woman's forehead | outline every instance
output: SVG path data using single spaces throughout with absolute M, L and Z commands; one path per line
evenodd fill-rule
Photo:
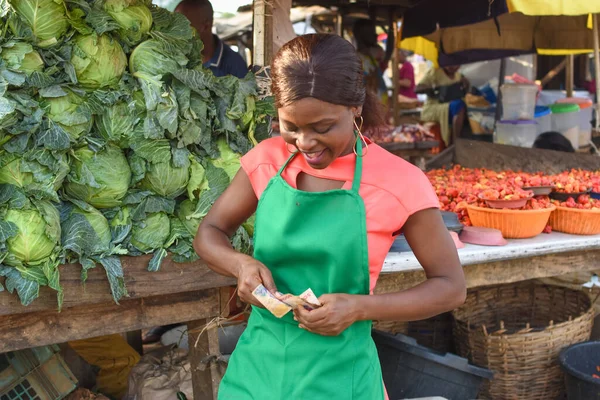
M 294 102 L 278 110 L 280 119 L 294 124 L 298 126 L 313 124 L 328 120 L 336 120 L 346 113 L 348 113 L 348 107 L 334 104 L 322 101 L 315 98 L 308 97 Z

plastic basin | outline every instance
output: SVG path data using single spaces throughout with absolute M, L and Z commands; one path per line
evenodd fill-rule
M 551 111 L 549 107 L 543 106 L 536 106 L 535 111 L 535 120 L 537 124 L 537 129 L 538 135 L 542 133 L 549 132 L 552 128 L 551 115 Z
M 533 145 L 538 134 L 538 131 L 536 122 L 531 120 L 505 120 L 497 122 L 496 126 L 496 131 L 494 137 L 494 143 L 514 146 L 531 148 Z
M 578 105 L 568 103 L 554 104 L 550 107 L 552 112 L 552 130 L 559 132 L 569 140 L 575 149 L 579 149 L 579 113 L 580 109 Z
M 538 88 L 536 85 L 524 84 L 504 84 L 501 88 L 503 112 L 502 120 L 534 120 L 536 99 Z
M 562 207 L 558 206 L 552 213 L 548 223 L 554 231 L 577 235 L 591 235 L 600 234 L 600 210 L 585 210 Z
M 592 131 L 593 107 L 593 102 L 589 98 L 579 97 L 571 97 L 557 100 L 556 104 L 575 104 L 579 106 L 580 110 L 578 115 L 579 137 L 579 146 L 583 147 L 588 145 L 591 139 Z
M 395 335 L 373 330 L 373 338 L 378 351 L 381 364 L 384 382 L 390 399 L 403 399 L 439 396 L 449 399 L 476 399 L 483 381 L 493 378 L 493 373 L 489 370 L 471 365 L 466 359 L 449 353 L 443 354 L 417 344 L 416 340 L 401 334 Z
M 565 374 L 565 380 L 568 400 L 587 400 L 600 399 L 600 379 L 593 378 L 593 374 L 600 375 L 596 368 L 600 365 L 600 342 L 584 342 L 569 347 L 561 351 L 559 358 L 559 362 Z
M 546 209 L 534 210 L 507 210 L 491 209 L 469 205 L 467 208 L 469 216 L 473 226 L 491 228 L 501 230 L 503 238 L 512 239 L 521 239 L 534 237 L 542 233 L 548 222 L 551 213 L 555 210 L 555 206 Z

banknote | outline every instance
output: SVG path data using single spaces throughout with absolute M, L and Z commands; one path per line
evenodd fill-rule
M 289 312 L 292 308 L 287 304 L 283 302 L 278 299 L 261 284 L 255 289 L 252 293 L 257 300 L 267 309 L 274 315 L 278 318 L 282 317 Z
M 322 305 L 312 290 L 310 288 L 298 296 L 305 301 L 310 305 L 311 305 L 316 308 L 320 307 Z
M 289 305 L 292 309 L 296 309 L 298 307 L 303 307 L 308 310 L 312 310 L 316 308 L 315 305 L 311 304 L 299 296 L 297 296 L 290 294 L 286 294 L 278 297 L 281 301 Z

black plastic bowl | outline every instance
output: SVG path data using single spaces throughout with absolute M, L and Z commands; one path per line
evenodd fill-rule
M 441 211 L 441 213 L 444 223 L 446 227 L 449 231 L 453 231 L 459 234 L 461 233 L 464 226 L 460 223 L 457 214 L 453 212 L 443 211 Z
M 566 201 L 570 198 L 575 198 L 573 199 L 577 200 L 579 196 L 583 195 L 588 194 L 591 192 L 589 191 L 585 192 L 575 193 L 573 193 L 552 192 L 550 195 L 550 198 L 555 200 L 562 201 Z
M 559 356 L 559 362 L 562 368 L 565 372 L 565 378 L 567 393 L 568 400 L 596 400 L 600 399 L 600 379 L 593 377 L 594 373 L 600 377 L 600 373 L 597 369 L 600 364 L 600 342 L 589 342 L 579 343 L 562 350 Z

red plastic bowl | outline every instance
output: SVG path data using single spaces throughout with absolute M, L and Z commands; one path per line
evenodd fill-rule
M 478 197 L 486 202 L 486 203 L 490 208 L 499 209 L 518 209 L 526 206 L 527 201 L 533 197 L 533 195 L 526 198 L 519 199 L 513 200 L 505 200 L 501 199 L 495 200 L 489 200 L 482 197 L 482 193 Z

